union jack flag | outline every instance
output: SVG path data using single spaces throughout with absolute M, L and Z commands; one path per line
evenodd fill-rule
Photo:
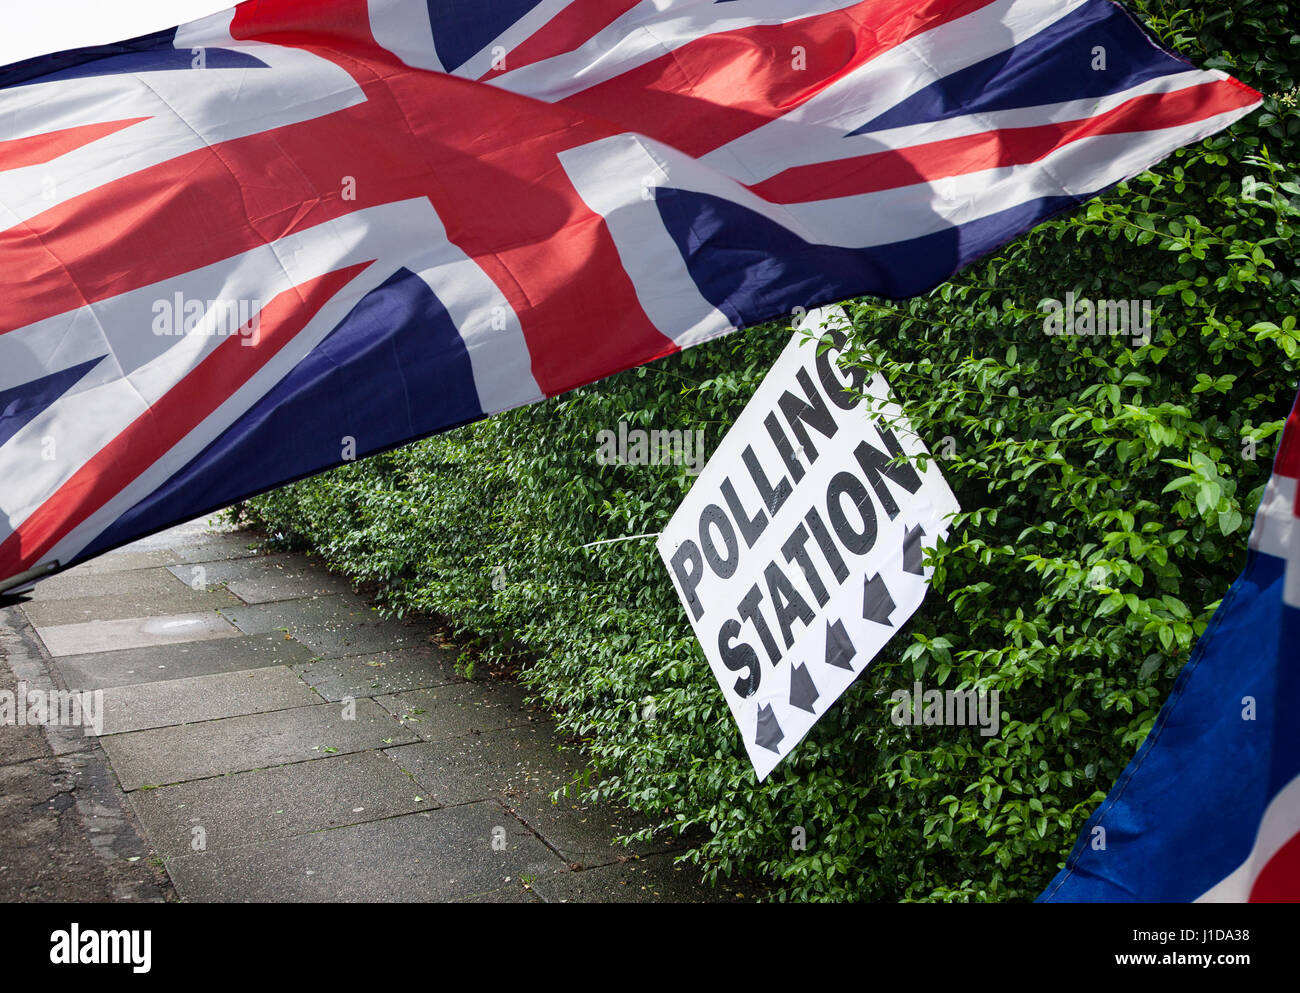
M 862 293 L 900 298 L 926 291 L 1041 220 L 1141 172 L 1177 148 L 1217 132 L 1258 105 L 1259 94 L 1219 72 L 1201 71 L 1154 45 L 1122 9 L 1106 0 L 271 0 L 252 0 L 215 16 L 122 44 L 50 55 L 0 70 L 0 590 L 339 462 L 565 391 L 753 323 Z

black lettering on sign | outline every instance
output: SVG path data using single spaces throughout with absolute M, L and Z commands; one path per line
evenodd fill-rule
M 804 477 L 805 471 L 796 454 L 792 444 L 780 425 L 779 420 L 775 412 L 770 412 L 766 417 L 763 422 L 777 450 L 794 480 L 797 483 Z M 786 490 L 785 496 L 789 495 L 790 481 L 782 479 Z
M 847 472 L 841 472 L 832 478 L 827 488 L 827 510 L 835 534 L 846 549 L 853 554 L 864 555 L 874 546 L 877 534 L 877 521 L 874 507 L 867 488 L 857 476 Z M 856 529 L 850 522 L 844 506 L 845 496 L 857 510 L 857 515 L 862 521 L 861 529 Z
M 734 487 L 729 477 L 723 480 L 720 488 L 730 511 L 735 518 L 747 546 L 752 547 L 767 526 L 768 518 L 761 509 L 751 517 L 741 503 Z
M 764 573 L 769 593 L 786 648 L 790 648 L 794 640 L 792 629 L 795 619 L 806 625 L 813 620 L 814 614 L 812 610 L 774 561 L 766 567 Z
M 849 573 L 843 559 L 817 509 L 813 507 L 809 511 L 805 519 L 837 582 L 841 585 L 848 577 Z
M 674 573 L 694 619 L 698 621 L 704 613 L 703 607 L 699 601 L 696 590 L 702 578 L 704 564 L 699 547 L 692 541 L 684 540 L 673 555 L 671 562 Z
M 789 391 L 784 392 L 779 400 L 779 406 L 797 439 L 801 443 L 805 457 L 810 465 L 818 456 L 818 452 L 812 441 L 807 428 L 811 426 L 826 438 L 833 438 L 838 429 L 838 425 L 822 397 L 815 387 L 807 370 L 801 367 L 796 374 L 796 379 L 805 394 L 806 400 Z
M 761 498 L 770 513 L 774 516 L 792 492 L 792 486 L 789 479 L 782 476 L 776 486 L 772 485 L 751 446 L 746 446 L 742 454 L 742 458 Z M 785 440 L 786 448 L 790 449 L 789 440 Z M 797 482 L 802 474 L 802 468 L 799 475 L 795 477 Z M 775 421 L 775 415 L 769 415 L 769 419 Z M 794 464 L 798 466 L 797 460 Z
M 740 559 L 739 550 L 734 529 L 725 512 L 715 504 L 708 504 L 700 516 L 699 529 L 700 543 L 706 560 L 711 570 L 721 579 L 728 579 L 735 573 Z M 726 549 L 726 556 L 720 555 L 713 538 L 714 529 L 718 532 Z
M 829 594 L 817 571 L 807 547 L 810 535 L 804 524 L 800 523 L 782 547 L 781 550 L 787 562 L 798 563 L 819 606 L 825 606 L 829 601 Z
M 817 355 L 816 362 L 819 379 L 826 394 L 835 405 L 845 411 L 853 410 L 862 400 L 861 392 L 866 380 L 866 371 L 858 367 L 852 368 L 849 373 L 849 382 L 845 385 L 841 380 L 839 374 L 842 370 L 831 356 L 833 352 L 838 354 L 844 349 L 847 339 L 843 332 L 833 331 L 829 333 L 833 347 Z
M 914 468 L 908 463 L 891 464 L 891 460 L 904 454 L 894 434 L 878 421 L 876 427 L 889 452 L 882 452 L 864 441 L 855 448 L 854 454 L 867 480 L 875 491 L 890 520 L 897 517 L 900 510 L 883 478 L 888 479 L 911 493 L 916 493 L 922 485 L 920 477 Z
M 748 643 L 734 644 L 742 626 L 738 620 L 733 618 L 726 621 L 719 631 L 718 644 L 720 656 L 725 667 L 732 672 L 746 670 L 748 674 L 737 679 L 733 687 L 735 692 L 744 699 L 750 697 L 758 690 L 761 680 L 761 667 L 757 653 Z
M 740 617 L 753 623 L 759 635 L 771 663 L 775 665 L 779 662 L 780 652 L 767 622 L 759 608 L 763 595 L 759 585 L 755 584 L 740 603 L 738 609 Z

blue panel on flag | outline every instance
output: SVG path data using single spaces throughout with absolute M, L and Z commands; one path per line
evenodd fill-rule
M 198 71 L 193 62 L 198 56 L 189 49 L 161 48 L 154 50 L 130 53 L 113 59 L 102 59 L 73 66 L 55 73 L 47 74 L 29 82 L 39 82 L 166 71 Z M 209 47 L 202 50 L 203 67 L 207 69 L 236 68 L 266 68 L 266 64 L 246 51 Z
M 80 364 L 0 392 L 0 445 L 5 444 L 22 428 L 63 395 L 106 356 L 101 356 Z
M 189 49 L 177 49 L 173 46 L 177 29 L 173 28 L 119 43 L 89 47 L 41 56 L 0 68 L 0 89 L 28 84 L 146 72 L 192 70 L 194 56 Z M 265 67 L 265 63 L 247 52 L 211 47 L 204 49 L 204 65 L 209 68 Z
M 814 306 L 863 292 L 889 298 L 903 298 L 929 289 L 960 268 L 1051 215 L 1075 205 L 1079 199 L 1066 196 L 1037 199 L 963 225 L 899 243 L 859 249 L 809 244 L 785 227 L 733 201 L 694 192 L 659 187 L 654 198 L 665 226 L 677 245 L 702 296 L 737 325 L 749 325 L 791 313 L 795 306 Z
M 539 4 L 540 0 L 494 0 L 490 4 L 479 0 L 428 0 L 429 15 L 434 44 L 440 60 L 446 70 L 453 71 L 484 48 L 518 20 Z

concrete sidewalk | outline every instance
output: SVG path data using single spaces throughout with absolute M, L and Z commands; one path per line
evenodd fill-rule
M 552 804 L 547 794 L 576 780 L 580 768 L 572 752 L 562 752 L 547 716 L 524 705 L 524 691 L 511 685 L 463 680 L 425 626 L 383 619 L 336 577 L 302 555 L 264 553 L 249 535 L 198 521 L 139 542 L 39 584 L 28 602 L 0 610 L 0 649 L 9 663 L 0 690 L 15 687 L 103 691 L 103 736 L 87 738 L 80 728 L 1 726 L 0 895 L 8 899 L 163 899 L 203 901 L 606 901 L 715 900 L 734 896 L 701 886 L 690 867 L 676 868 L 664 843 L 616 849 L 610 839 L 631 829 L 610 811 Z M 82 865 L 82 872 L 31 881 L 52 858 Z

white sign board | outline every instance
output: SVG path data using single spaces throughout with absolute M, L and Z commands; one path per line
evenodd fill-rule
M 895 463 L 896 456 L 926 453 L 880 376 L 839 369 L 836 350 L 822 351 L 801 332 L 797 332 L 706 466 L 657 542 L 711 667 L 722 688 L 760 781 L 786 756 L 922 603 L 928 585 L 922 546 L 931 548 L 959 505 L 932 457 L 922 473 L 914 461 Z M 835 329 L 846 317 L 838 307 L 808 313 L 800 327 L 842 341 Z

